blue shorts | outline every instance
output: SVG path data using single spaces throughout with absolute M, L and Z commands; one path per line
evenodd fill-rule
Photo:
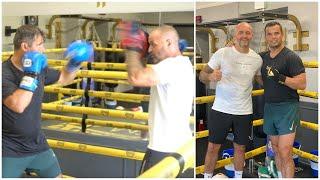
M 300 124 L 299 106 L 299 102 L 282 102 L 280 103 L 266 103 L 264 109 L 264 121 L 263 128 L 264 132 L 268 135 L 273 135 L 275 136 L 289 134 L 296 132 L 296 129 Z
M 61 175 L 61 170 L 57 159 L 52 149 L 49 149 L 45 151 L 37 154 L 25 157 L 3 157 L 2 160 L 2 177 L 5 178 L 18 178 L 22 176 L 23 175 L 25 171 L 32 172 L 36 173 L 39 177 L 43 177 L 52 178 L 57 177 L 60 173 Z

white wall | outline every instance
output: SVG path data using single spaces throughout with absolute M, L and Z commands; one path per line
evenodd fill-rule
M 24 17 L 18 16 L 3 16 L 2 19 L 2 51 L 13 51 L 13 41 L 14 33 L 11 34 L 11 36 L 4 36 L 5 30 L 5 26 L 11 26 L 12 29 L 15 29 L 24 24 Z M 47 32 L 47 30 L 45 28 L 45 26 L 48 22 L 51 16 L 39 16 L 39 26 L 46 34 Z M 55 46 L 55 42 L 54 37 L 51 39 L 47 39 L 45 43 L 45 47 L 48 48 L 54 48 Z M 61 57 L 59 54 L 55 53 L 50 53 L 49 56 L 49 58 L 57 58 Z M 53 30 L 53 34 L 54 36 L 54 32 Z
M 300 56 L 303 61 L 318 61 L 318 7 L 317 2 L 285 2 L 266 2 L 266 10 L 276 9 L 277 8 L 288 7 L 288 14 L 292 14 L 298 18 L 302 26 L 302 30 L 309 31 L 309 37 L 303 38 L 303 44 L 309 44 L 309 51 L 295 52 Z M 254 12 L 258 12 L 254 8 L 254 2 L 238 2 L 236 3 L 232 3 L 206 8 L 201 9 L 197 9 L 196 14 L 201 15 L 203 20 L 206 22 L 216 21 L 240 17 L 240 14 L 245 14 Z M 263 30 L 265 25 L 260 22 L 258 23 L 253 23 L 252 25 L 254 29 L 254 39 L 250 47 L 256 51 L 264 50 L 262 49 L 266 48 L 259 45 L 264 41 L 264 37 Z M 311 91 L 318 91 L 318 69 L 306 68 L 307 80 L 307 86 L 306 90 Z M 295 31 L 295 27 L 293 23 L 289 21 L 281 20 L 283 21 L 279 21 L 283 26 L 287 33 L 287 47 L 293 50 L 293 45 L 296 44 L 296 40 L 293 37 L 293 32 Z M 221 30 L 213 29 L 215 35 L 219 38 L 219 42 L 216 44 L 218 48 L 223 47 L 225 42 L 226 36 Z M 304 97 L 300 97 L 302 101 L 312 102 L 316 102 L 318 100 Z M 233 29 L 233 27 L 228 27 L 228 29 Z
M 159 16 L 159 12 L 139 13 L 113 13 L 101 15 L 93 14 L 85 14 L 81 12 L 89 12 L 89 10 L 84 10 L 84 8 L 90 9 L 91 5 L 96 5 L 96 3 L 47 3 L 20 3 L 8 2 L 2 4 L 3 11 L 2 22 L 2 36 L 3 40 L 2 43 L 3 47 L 2 51 L 13 51 L 13 46 L 12 42 L 14 33 L 8 37 L 4 37 L 5 26 L 10 26 L 14 29 L 24 24 L 24 17 L 21 15 L 32 15 L 45 14 L 43 9 L 47 9 L 46 14 L 51 14 L 51 15 L 42 15 L 38 16 L 39 20 L 39 27 L 47 33 L 46 25 L 47 25 L 51 16 L 60 14 L 52 14 L 55 12 L 62 12 L 56 8 L 63 7 L 64 13 L 68 11 L 65 8 L 69 9 L 68 12 L 73 12 L 76 14 L 83 14 L 87 16 L 110 18 L 120 18 L 124 20 L 137 20 L 149 23 L 156 23 L 160 22 L 165 23 L 193 23 L 193 10 L 188 12 L 182 11 L 184 9 L 189 9 L 192 7 L 192 3 L 156 3 L 151 7 L 150 3 L 136 3 L 132 8 L 140 4 L 144 5 L 143 11 L 162 11 L 166 6 L 168 11 L 175 9 L 183 12 L 161 12 L 161 16 Z M 61 18 L 60 20 L 62 24 L 61 28 L 62 32 L 62 47 L 65 47 L 67 44 L 76 39 L 80 39 L 80 28 L 84 21 L 82 20 L 67 18 Z M 55 29 L 53 24 L 52 26 L 52 39 L 47 39 L 45 46 L 48 48 L 55 48 Z M 110 29 L 106 29 L 106 37 L 102 39 L 110 39 L 111 33 Z M 116 8 L 119 12 L 123 11 L 118 7 Z M 89 31 L 90 23 L 88 25 L 87 34 Z M 119 5 L 116 2 L 114 5 Z M 18 16 L 12 16 L 16 14 Z
M 148 13 L 144 13 L 142 14 L 142 18 L 141 20 L 145 22 L 154 23 L 193 23 L 193 18 L 194 14 L 193 11 L 189 11 L 187 12 L 162 12 Z
M 198 15 L 202 16 L 202 21 L 205 22 L 215 21 L 229 19 L 233 18 L 237 18 L 239 15 L 238 8 L 239 10 L 239 4 L 237 3 L 230 3 L 228 4 L 224 4 L 220 5 L 196 10 L 196 15 Z
M 168 12 L 189 11 L 193 11 L 193 2 L 106 2 L 105 6 L 97 6 L 97 2 L 3 2 L 3 16 L 16 16 L 39 15 L 44 15 L 67 14 L 87 14 L 110 13 L 130 13 L 153 12 Z

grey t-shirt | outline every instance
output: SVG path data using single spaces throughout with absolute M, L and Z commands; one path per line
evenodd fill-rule
M 49 149 L 45 136 L 41 129 L 41 105 L 44 92 L 44 85 L 51 84 L 55 83 L 59 78 L 60 72 L 53 69 L 47 68 L 38 76 L 39 82 L 38 87 L 35 91 L 33 95 L 32 99 L 30 103 L 26 108 L 23 113 L 17 113 L 13 111 L 7 107 L 2 102 L 2 157 L 21 157 L 33 155 L 46 150 Z M 15 91 L 19 88 L 20 81 L 24 75 L 23 72 L 16 68 L 12 63 L 10 59 L 2 63 L 2 99 L 3 101 Z

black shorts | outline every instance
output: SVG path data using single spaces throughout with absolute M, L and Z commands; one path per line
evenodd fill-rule
M 173 153 L 168 153 L 164 152 L 156 151 L 148 148 L 144 156 L 141 166 L 140 170 L 140 174 L 141 174 L 153 166 L 158 163 L 164 158 L 169 156 Z
M 184 168 L 184 162 L 185 164 L 183 157 L 179 154 L 175 152 L 163 152 L 157 151 L 147 148 L 144 158 L 141 165 L 140 171 L 140 175 L 155 165 L 161 161 L 166 157 L 173 157 L 180 160 L 177 160 L 181 163 L 180 166 L 180 171 L 177 176 L 177 178 L 191 178 L 195 175 L 193 175 L 193 170 L 190 168 L 183 172 L 182 171 Z
M 232 129 L 232 131 L 234 135 L 234 142 L 240 145 L 246 145 L 248 141 L 250 134 L 252 126 L 252 114 L 246 115 L 235 115 L 224 113 L 218 111 L 212 110 L 212 118 L 209 119 L 208 124 L 209 136 L 208 141 L 213 143 L 216 144 L 223 144 L 230 129 Z

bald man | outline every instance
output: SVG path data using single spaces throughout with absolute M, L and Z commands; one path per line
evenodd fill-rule
M 216 91 L 215 100 L 212 107 L 212 115 L 210 120 L 208 120 L 208 128 L 209 132 L 208 145 L 205 161 L 205 169 L 204 178 L 211 178 L 218 158 L 218 153 L 221 146 L 225 141 L 227 135 L 230 129 L 232 129 L 234 137 L 233 143 L 234 147 L 234 156 L 235 178 L 241 178 L 243 170 L 244 162 L 245 146 L 250 135 L 251 123 L 253 110 L 252 109 L 252 102 L 251 93 L 253 86 L 252 84 L 255 77 L 258 81 L 261 76 L 260 69 L 263 61 L 259 55 L 249 48 L 250 42 L 253 36 L 252 28 L 248 23 L 242 22 L 235 26 L 234 42 L 234 46 L 222 48 L 215 52 L 205 67 L 200 73 L 199 79 L 204 83 L 216 82 Z
M 140 173 L 142 173 L 162 160 L 163 158 L 171 155 L 179 149 L 185 143 L 192 138 L 192 133 L 189 124 L 189 118 L 191 113 L 194 93 L 194 79 L 193 68 L 190 59 L 182 55 L 179 49 L 178 40 L 179 42 L 179 36 L 176 30 L 171 26 L 164 25 L 152 31 L 148 39 L 149 47 L 146 48 L 146 34 L 139 30 L 132 34 L 132 29 L 129 35 L 122 35 L 122 40 L 126 53 L 126 59 L 128 75 L 128 81 L 134 86 L 138 86 L 151 87 L 150 93 L 149 110 L 149 117 L 148 121 L 149 127 L 149 144 L 142 163 Z M 146 54 L 145 49 L 148 49 L 155 65 L 151 67 L 144 67 L 141 62 L 143 55 Z

